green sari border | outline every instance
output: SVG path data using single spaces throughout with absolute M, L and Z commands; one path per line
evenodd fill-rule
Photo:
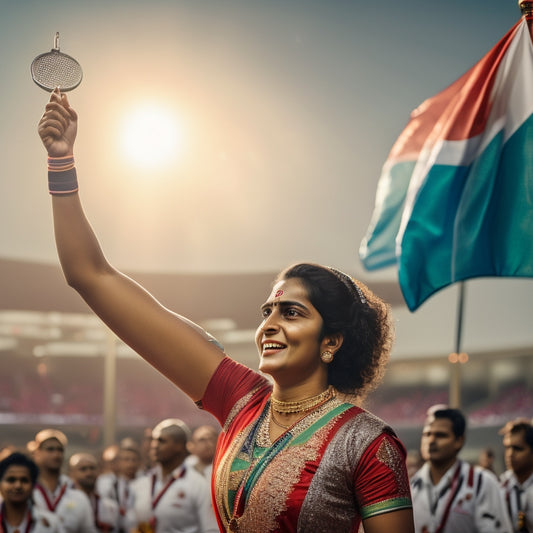
M 412 508 L 412 502 L 410 498 L 406 497 L 402 497 L 400 498 L 395 498 L 387 500 L 361 508 L 361 516 L 363 520 L 375 516 L 389 512 L 395 511 L 403 509 L 407 509 Z

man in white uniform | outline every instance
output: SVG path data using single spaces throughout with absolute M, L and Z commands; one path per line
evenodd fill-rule
M 76 453 L 69 460 L 69 475 L 73 482 L 75 487 L 85 493 L 90 501 L 93 513 L 95 525 L 98 531 L 106 533 L 118 533 L 120 525 L 120 516 L 118 503 L 115 500 L 99 495 L 95 488 L 98 471 L 98 463 L 96 457 L 88 453 Z
M 157 533 L 215 533 L 219 531 L 212 507 L 209 482 L 193 468 L 184 463 L 188 454 L 186 446 L 189 434 L 188 428 L 180 419 L 168 419 L 155 426 L 152 435 L 152 450 L 157 464 L 151 473 L 132 482 L 133 508 L 127 515 L 128 530 L 135 529 L 139 531 L 153 531 Z
M 29 451 L 32 452 L 34 460 L 39 468 L 39 476 L 33 491 L 34 504 L 36 508 L 54 513 L 60 518 L 66 533 L 97 533 L 95 527 L 90 503 L 86 495 L 78 489 L 73 488 L 71 480 L 66 476 L 60 473 L 64 458 L 64 450 L 67 444 L 67 438 L 61 431 L 53 429 L 45 429 L 36 434 L 34 441 L 28 444 Z
M 187 449 L 191 455 L 186 460 L 186 464 L 192 466 L 207 479 L 211 479 L 213 463 L 218 437 L 218 432 L 213 426 L 207 425 L 201 425 L 192 432 L 191 438 L 187 445 Z
M 119 443 L 116 460 L 116 474 L 113 472 L 99 476 L 96 486 L 97 491 L 100 496 L 110 498 L 118 503 L 120 515 L 120 525 L 119 532 L 124 533 L 128 531 L 125 521 L 127 512 L 132 504 L 131 485 L 138 475 L 141 462 L 141 453 L 138 445 L 132 438 L 125 438 Z
M 508 470 L 501 475 L 501 482 L 504 496 L 511 519 L 514 532 L 519 533 L 533 532 L 533 428 L 532 421 L 527 419 L 518 419 L 508 423 L 500 432 L 503 436 L 503 443 L 505 450 L 505 463 Z
M 96 485 L 96 489 L 99 494 L 106 494 L 113 489 L 111 489 L 118 478 L 119 472 L 119 463 L 118 458 L 119 448 L 119 444 L 111 444 L 104 449 L 100 458 L 100 471 L 97 478 Z
M 465 442 L 466 420 L 459 410 L 440 405 L 430 409 L 423 430 L 421 440 L 421 455 L 426 462 L 411 480 L 413 507 L 416 533 L 511 533 L 512 529 L 497 480 L 492 474 L 457 458 Z

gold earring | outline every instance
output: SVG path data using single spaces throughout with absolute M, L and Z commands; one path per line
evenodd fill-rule
M 321 353 L 321 357 L 320 355 L 322 361 L 327 364 L 330 363 L 333 359 L 333 353 L 329 351 L 325 351 Z

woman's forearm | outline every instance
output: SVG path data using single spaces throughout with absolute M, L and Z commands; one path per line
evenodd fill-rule
M 111 268 L 106 259 L 91 226 L 84 213 L 78 193 L 66 195 L 53 195 L 52 200 L 55 240 L 61 265 L 68 284 L 77 290 L 82 291 L 84 286 L 90 283 L 93 278 Z

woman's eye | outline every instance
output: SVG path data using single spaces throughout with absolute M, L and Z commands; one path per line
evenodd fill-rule
M 298 312 L 296 309 L 292 308 L 288 308 L 285 312 L 285 315 L 289 317 L 294 317 L 298 316 Z
M 272 311 L 268 308 L 265 308 L 261 310 L 261 314 L 262 318 L 265 318 L 269 316 L 271 312 Z

